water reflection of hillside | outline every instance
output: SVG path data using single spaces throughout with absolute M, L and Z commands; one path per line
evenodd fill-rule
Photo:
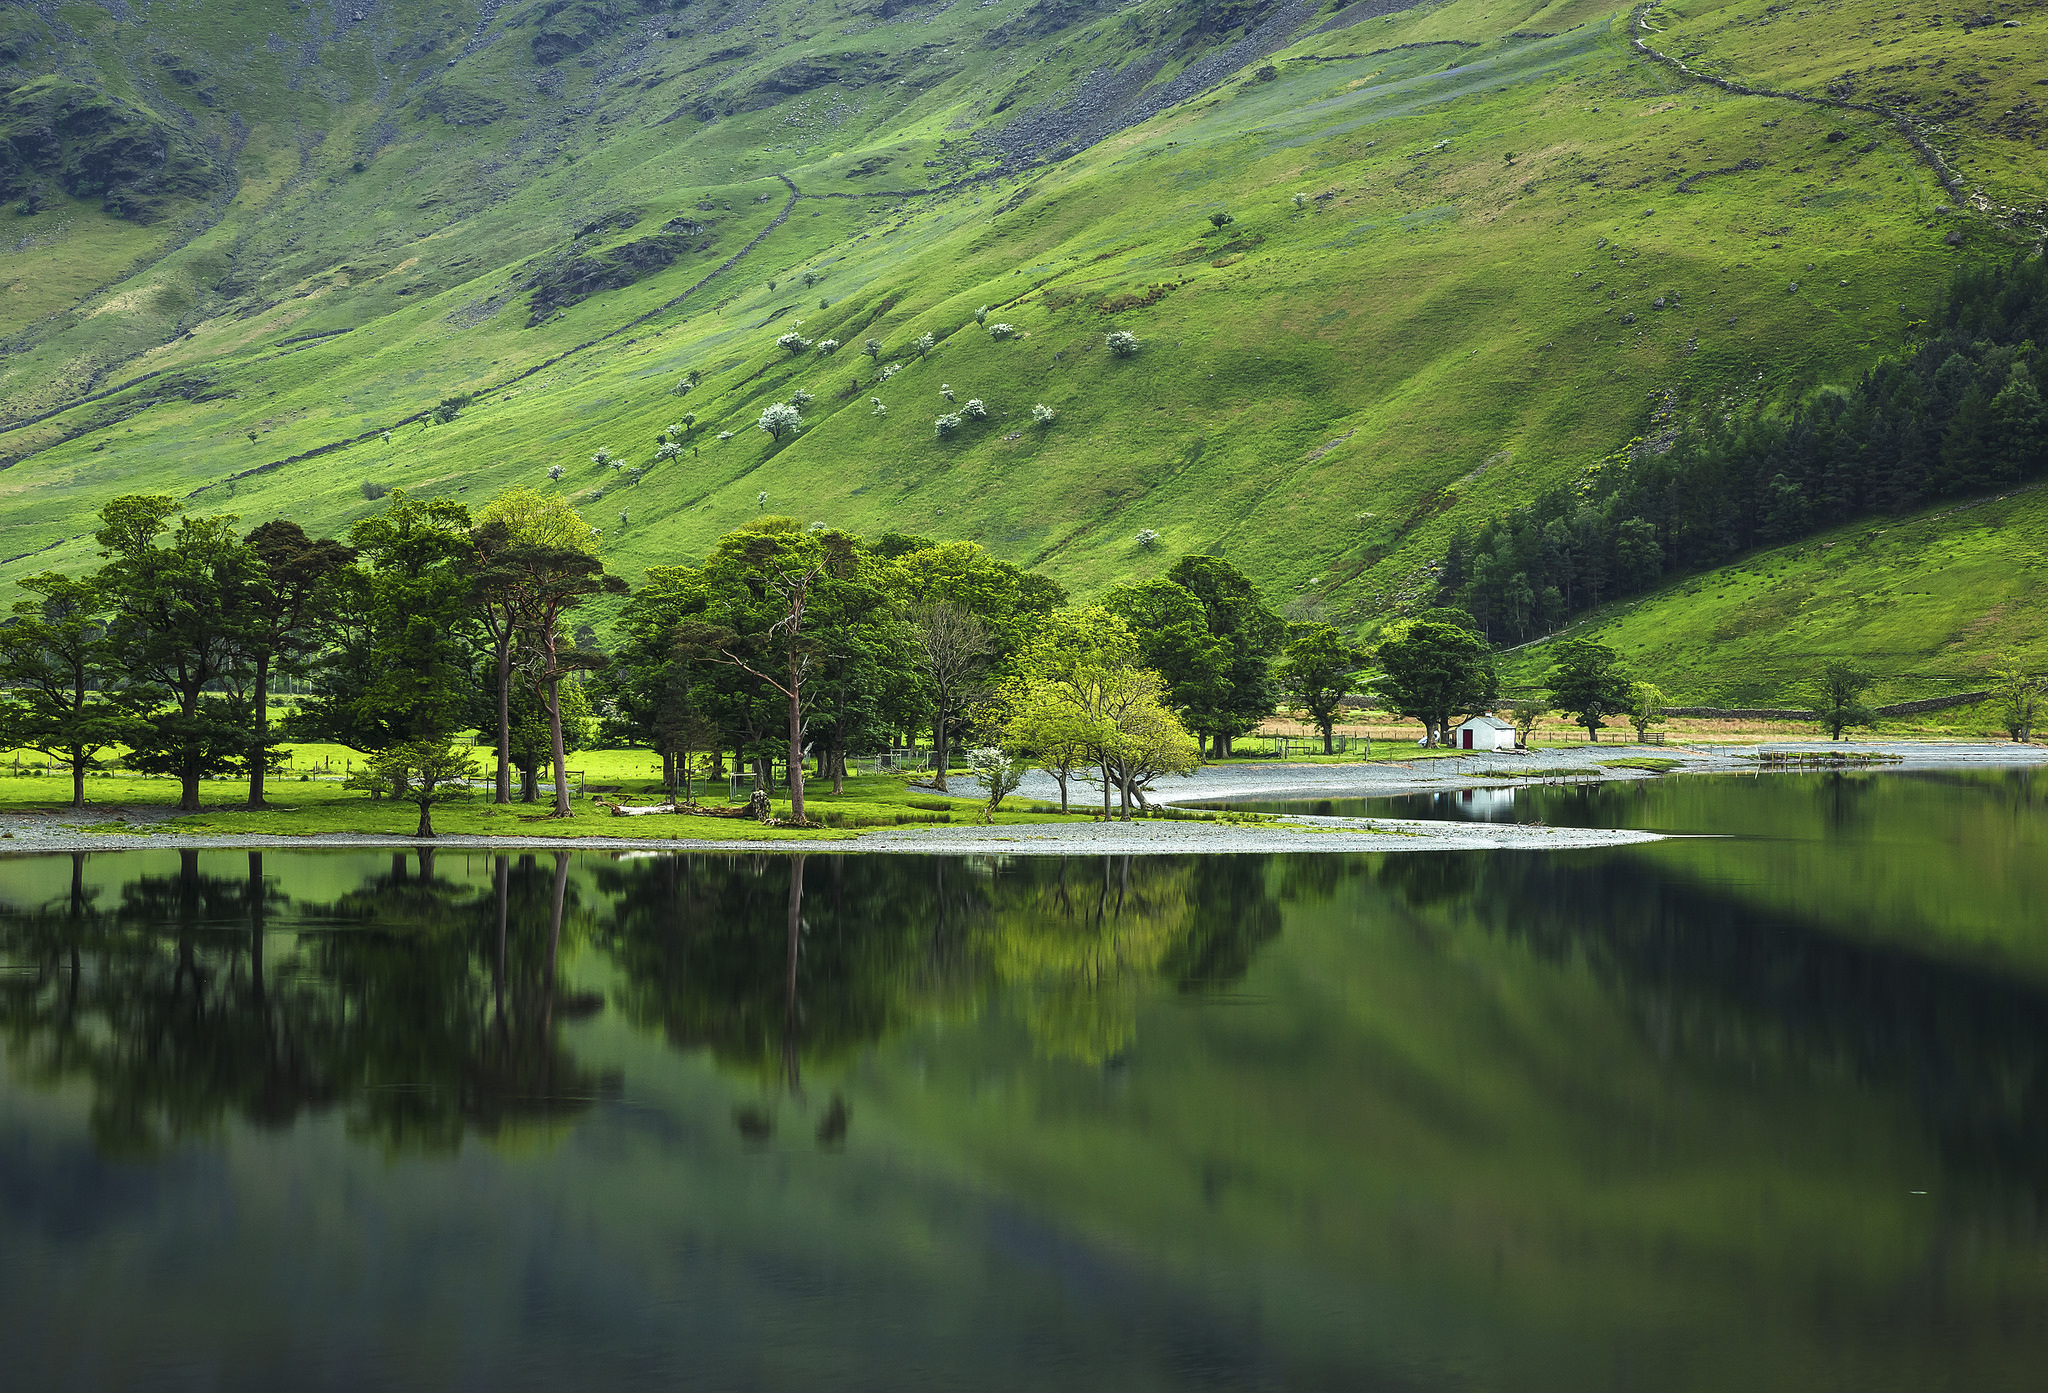
M 1732 1071 L 1829 1081 L 1848 1073 L 1866 1086 L 1910 1100 L 1954 1177 L 2038 1202 L 2048 1198 L 2048 990 L 2032 980 L 1880 942 L 1840 937 L 1639 857 L 1491 853 L 1385 859 L 1378 883 L 1429 921 L 1473 923 L 1554 963 L 1586 962 L 1622 1001 L 1650 1051 L 1717 1074 Z

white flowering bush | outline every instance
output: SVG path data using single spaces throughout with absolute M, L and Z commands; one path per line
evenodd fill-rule
M 565 468 L 561 465 L 557 464 L 549 467 L 547 471 L 547 476 L 550 481 L 558 481 L 565 475 Z
M 876 397 L 871 397 L 872 410 L 871 414 L 878 417 L 886 415 L 886 407 L 880 398 Z
M 973 420 L 986 420 L 989 412 L 981 399 L 970 399 L 962 406 L 961 413 L 965 418 Z
M 987 325 L 988 332 L 992 340 L 1001 341 L 1016 337 L 1019 332 L 1016 326 L 1003 322 Z
M 939 387 L 939 392 L 949 404 L 955 400 L 955 394 L 950 384 L 942 383 Z
M 592 463 L 602 467 L 613 465 L 614 457 L 607 447 L 601 447 L 590 457 Z
M 1154 529 L 1147 528 L 1139 531 L 1134 537 L 1134 541 L 1142 548 L 1149 549 L 1155 545 L 1159 539 L 1160 534 Z
M 900 362 L 895 362 L 880 369 L 878 382 L 885 382 L 904 369 L 904 365 Z
M 683 453 L 683 446 L 677 442 L 671 441 L 662 443 L 657 449 L 656 454 L 657 461 L 666 461 L 675 459 Z
M 970 751 L 967 758 L 968 772 L 981 783 L 985 801 L 982 815 L 984 824 L 990 824 L 1006 798 L 1017 789 L 1028 767 L 1024 762 L 998 747 L 982 747 Z
M 984 325 L 990 312 L 990 307 L 986 305 L 982 305 L 977 310 L 975 314 L 975 320 L 978 325 Z
M 880 355 L 883 350 L 883 345 L 879 339 L 871 337 L 863 341 L 862 350 L 873 360 L 878 361 Z
M 793 354 L 801 353 L 809 349 L 812 345 L 812 341 L 804 338 L 794 329 L 778 337 L 776 341 L 778 346 Z
M 793 434 L 801 430 L 803 423 L 801 415 L 796 405 L 784 402 L 779 402 L 770 405 L 764 410 L 757 423 L 758 428 L 778 441 L 786 434 Z
M 942 439 L 948 437 L 958 430 L 963 424 L 962 418 L 958 414 L 946 413 L 934 419 L 935 435 Z
M 926 332 L 913 341 L 911 346 L 913 351 L 920 356 L 926 355 L 936 347 L 936 337 L 930 332 Z
M 666 427 L 663 433 L 664 438 L 669 441 L 674 441 L 681 438 L 686 432 L 686 426 L 682 423 L 672 423 Z
M 1033 423 L 1041 427 L 1049 426 L 1056 418 L 1057 414 L 1054 409 L 1042 403 L 1034 405 L 1031 411 Z
M 814 395 L 803 389 L 796 389 L 791 396 L 791 402 L 796 408 L 808 407 L 814 399 Z
M 1106 335 L 1105 342 L 1106 346 L 1113 355 L 1120 358 L 1128 358 L 1135 355 L 1139 348 L 1139 341 L 1135 335 L 1125 330 L 1115 330 Z
M 726 441 L 733 438 L 734 432 L 728 430 L 720 432 L 716 438 L 720 441 Z
M 815 349 L 820 355 L 829 356 L 836 352 L 841 343 L 835 339 L 827 338 L 817 342 Z

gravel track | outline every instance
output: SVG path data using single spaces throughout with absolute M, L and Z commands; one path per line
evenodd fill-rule
M 879 829 L 811 842 L 584 837 L 520 839 L 454 835 L 434 839 L 435 848 L 675 852 L 771 852 L 1049 855 L 1581 849 L 1661 840 L 1657 834 L 1634 831 L 1408 820 L 1292 816 L 1261 825 L 1149 820 L 1130 823 L 1088 821 L 1012 826 L 940 826 Z M 1572 779 L 1616 781 L 1659 777 L 1643 771 L 1597 769 L 1594 760 L 1645 755 L 1684 761 L 1680 773 L 1756 772 L 1760 750 L 1897 754 L 1901 762 L 1875 766 L 1886 773 L 2048 765 L 2048 747 L 1993 744 L 1894 742 L 1798 742 L 1755 747 L 1677 747 L 1609 746 L 1479 754 L 1448 760 L 1358 765 L 1256 764 L 1210 767 L 1155 794 L 1155 803 L 1186 803 L 1373 797 L 1412 792 Z M 172 820 L 171 809 L 106 808 L 85 811 L 51 810 L 0 813 L 0 855 L 146 849 L 246 849 L 393 848 L 421 846 L 414 838 L 381 834 L 324 834 L 312 836 L 190 835 L 167 831 L 97 833 L 86 829 L 119 819 L 129 827 Z M 1056 798 L 1053 780 L 1037 772 L 1027 778 L 1022 797 Z M 976 793 L 972 779 L 957 778 L 951 791 L 966 806 Z M 1520 780 L 1478 776 L 1480 771 L 1509 767 L 1525 772 Z M 1087 806 L 1091 789 L 1073 785 L 1075 807 Z

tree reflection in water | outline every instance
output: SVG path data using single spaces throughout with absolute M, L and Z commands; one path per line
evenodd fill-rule
M 1096 1065 L 1114 1062 L 1136 1039 L 1139 999 L 1153 988 L 1195 993 L 1232 986 L 1281 923 L 1265 858 L 976 859 L 833 856 L 677 856 L 589 861 L 580 877 L 570 854 L 495 856 L 481 885 L 445 877 L 424 848 L 331 898 L 290 898 L 254 851 L 241 875 L 218 874 L 221 857 L 182 852 L 176 874 L 138 874 L 105 906 L 74 856 L 69 892 L 37 906 L 0 906 L 0 955 L 14 967 L 0 987 L 0 1020 L 8 1055 L 30 1078 L 90 1083 L 95 1140 L 106 1153 L 141 1155 L 236 1122 L 275 1130 L 338 1109 L 351 1135 L 397 1151 L 452 1151 L 467 1136 L 573 1118 L 622 1082 L 579 1065 L 560 1043 L 563 1025 L 602 1010 L 603 998 L 563 986 L 562 954 L 586 943 L 606 952 L 621 972 L 615 1003 L 626 1017 L 757 1082 L 763 1095 L 734 1116 L 742 1137 L 767 1140 L 783 1100 L 800 1106 L 819 1146 L 839 1146 L 853 1123 L 844 1097 L 807 1098 L 804 1078 L 912 1026 L 1003 1010 L 1022 1018 L 1040 1055 Z M 1329 894 L 1327 877 L 1290 878 L 1288 897 Z
M 566 912 L 567 858 L 546 874 L 524 857 L 515 869 L 500 861 L 493 891 L 481 894 L 436 876 L 431 852 L 421 853 L 416 874 L 396 855 L 390 871 L 327 903 L 293 903 L 264 870 L 263 852 L 250 852 L 245 876 L 202 874 L 196 852 L 183 852 L 176 875 L 139 877 L 122 887 L 118 904 L 103 908 L 84 886 L 82 856 L 74 858 L 71 893 L 53 904 L 0 907 L 0 951 L 17 969 L 0 987 L 0 1028 L 17 1068 L 50 1084 L 82 1078 L 93 1090 L 91 1125 L 97 1145 L 109 1154 L 152 1154 L 183 1138 L 214 1133 L 231 1120 L 273 1130 L 339 1107 L 351 1134 L 397 1150 L 452 1150 L 470 1132 L 492 1135 L 511 1125 L 573 1116 L 618 1082 L 582 1071 L 557 1043 L 555 1022 L 600 1003 L 555 999 L 554 967 Z
M 1154 981 L 1192 992 L 1232 985 L 1280 925 L 1263 858 L 944 858 L 756 855 L 643 858 L 598 865 L 594 876 L 610 912 L 595 934 L 624 973 L 616 1002 L 628 1018 L 757 1079 L 767 1091 L 804 1105 L 804 1069 L 833 1065 L 912 1024 L 977 1016 L 1001 997 L 1022 1014 L 1041 1053 L 1098 1064 L 1110 1060 L 1133 1040 L 1138 996 Z M 734 1123 L 746 1139 L 764 1142 L 775 1127 L 775 1097 L 741 1106 Z M 850 1124 L 845 1102 L 834 1094 L 815 1127 L 820 1144 L 837 1144 Z

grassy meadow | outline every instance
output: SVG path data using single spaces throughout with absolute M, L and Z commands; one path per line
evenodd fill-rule
M 857 528 L 970 537 L 1087 595 L 1200 550 L 1231 557 L 1291 609 L 1369 625 L 1426 595 L 1427 565 L 1449 536 L 1672 420 L 1774 400 L 1852 376 L 1929 310 L 1956 261 L 2009 254 L 1996 212 L 1937 213 L 1951 198 L 1890 125 L 1871 115 L 1719 92 L 1635 54 L 1627 16 L 1597 5 L 1455 0 L 1297 35 L 1270 63 L 1058 163 L 999 178 L 976 135 L 1174 23 L 1157 4 L 1026 40 L 979 10 L 862 30 L 858 48 L 791 8 L 764 6 L 731 44 L 672 20 L 614 34 L 571 61 L 535 63 L 527 10 L 469 31 L 400 5 L 382 25 L 424 24 L 442 46 L 390 69 L 374 35 L 339 29 L 296 55 L 242 50 L 258 7 L 177 12 L 162 40 L 211 70 L 249 125 L 219 219 L 138 228 L 71 199 L 24 218 L 13 323 L 1 405 L 0 576 L 92 565 L 91 512 L 123 491 L 168 491 L 252 523 L 282 514 L 329 534 L 374 510 L 379 489 L 481 499 L 548 476 L 604 531 L 608 562 L 623 575 L 697 555 L 720 533 L 768 510 Z M 1649 24 L 1682 57 L 1792 88 L 1871 44 L 1871 6 L 1835 5 L 1799 25 L 1742 21 L 1739 6 L 1658 8 Z M 539 271 L 641 243 L 678 218 L 701 228 L 669 266 L 528 323 Z M 1947 124 L 2001 209 L 2025 198 L 2032 168 L 1966 112 Z M 1924 79 L 1966 37 L 1947 24 L 1901 36 L 1895 87 Z M 111 20 L 77 57 L 148 99 Z M 2024 69 L 2027 30 L 1973 32 L 1998 77 L 1978 105 Z M 804 431 L 778 443 L 752 427 L 765 405 L 807 390 Z M 989 418 L 939 440 L 940 385 L 987 403 Z M 768 80 L 796 53 L 846 79 L 790 95 Z M 90 263 L 132 270 L 57 309 Z M 656 437 L 694 411 L 682 458 L 656 462 Z M 419 416 L 457 393 L 477 400 L 443 425 Z M 1137 356 L 1115 359 L 1102 340 L 1115 327 L 1139 336 Z M 1000 342 L 975 322 L 980 307 L 1020 332 Z M 317 120 L 329 134 L 313 147 L 289 133 Z M 792 355 L 774 341 L 792 330 L 814 346 Z M 2025 596 L 2005 613 L 2030 628 Z

